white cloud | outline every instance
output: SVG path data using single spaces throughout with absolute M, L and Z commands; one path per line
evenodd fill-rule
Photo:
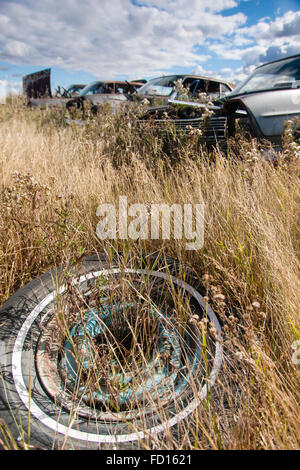
M 248 64 L 258 64 L 274 60 L 287 56 L 300 53 L 300 11 L 295 12 L 289 11 L 280 17 L 276 17 L 274 21 L 264 20 L 259 21 L 255 26 L 241 28 L 238 34 L 241 37 L 252 38 L 252 40 L 256 42 L 256 46 L 245 50 L 245 52 L 242 56 L 242 59 Z
M 240 27 L 233 36 L 228 38 L 224 41 L 215 41 L 210 44 L 209 49 L 224 59 L 241 61 L 243 66 L 231 71 L 222 71 L 222 75 L 228 80 L 237 83 L 243 80 L 260 64 L 292 55 L 300 54 L 300 11 L 295 12 L 289 11 L 280 17 L 276 17 L 273 21 L 268 17 L 260 19 L 257 24 L 250 27 Z
M 38 2 L 31 0 L 0 0 L 0 60 L 13 64 L 27 64 L 48 67 L 58 66 L 68 70 L 84 70 L 92 73 L 101 78 L 110 78 L 128 74 L 130 78 L 158 75 L 177 66 L 188 68 L 192 71 L 205 75 L 221 76 L 229 80 L 236 81 L 244 77 L 255 65 L 287 55 L 299 53 L 300 35 L 300 12 L 288 12 L 281 16 L 278 9 L 276 18 L 272 21 L 269 17 L 261 18 L 258 23 L 250 27 L 246 26 L 247 17 L 243 13 L 223 14 L 227 9 L 238 7 L 242 0 L 136 0 L 134 5 L 132 0 L 63 0 L 45 0 Z M 212 71 L 206 63 L 214 54 L 223 59 L 237 62 L 237 70 L 223 70 L 218 73 Z
M 28 45 L 21 41 L 15 40 L 10 40 L 5 44 L 4 45 L 2 51 L 2 55 L 6 56 L 8 59 L 9 57 L 16 58 L 22 58 L 27 55 L 30 54 L 32 48 Z
M 225 79 L 224 76 L 226 75 L 224 72 L 220 71 L 220 73 L 211 70 L 204 67 L 200 65 L 197 65 L 192 71 L 191 69 L 191 74 L 196 75 L 198 75 L 210 78 L 214 78 Z M 233 71 L 231 69 L 227 69 L 231 72 Z
M 4 81 L 5 80 L 0 80 L 0 104 L 6 103 L 5 102 L 5 98 L 7 94 L 7 93 L 6 89 L 7 91 L 6 85 Z
M 44 0 L 38 3 L 32 0 L 0 1 L 0 60 L 18 64 L 27 64 L 45 66 L 58 66 L 73 70 L 84 70 L 102 77 L 112 77 L 117 75 L 130 73 L 134 76 L 145 76 L 154 74 L 157 69 L 169 69 L 175 66 L 195 67 L 209 58 L 207 51 L 203 53 L 198 49 L 209 38 L 220 38 L 224 35 L 231 35 L 246 22 L 246 16 L 240 13 L 223 17 L 221 12 L 225 9 L 237 6 L 240 0 L 217 0 L 213 2 L 206 0 L 141 0 L 140 6 L 135 5 L 129 0 L 102 0 L 98 2 L 91 0 L 82 1 L 78 0 Z M 199 45 L 196 53 L 194 45 Z
M 21 89 L 20 83 L 18 82 L 13 82 L 6 80 L 0 80 L 0 104 L 6 103 L 5 102 L 5 98 L 6 98 L 8 94 L 16 94 L 20 93 Z

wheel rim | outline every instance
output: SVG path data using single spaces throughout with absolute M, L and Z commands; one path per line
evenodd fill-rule
M 149 434 L 156 434 L 163 431 L 167 426 L 171 427 L 185 418 L 194 410 L 205 396 L 211 386 L 215 383 L 222 361 L 222 341 L 220 325 L 214 313 L 195 289 L 190 285 L 163 272 L 153 271 L 149 276 L 169 281 L 186 290 L 200 305 L 214 325 L 217 331 L 215 353 L 209 379 L 209 386 L 206 382 L 196 397 L 178 413 L 166 422 L 139 432 L 123 434 L 117 436 L 88 433 L 68 428 L 45 414 L 34 401 L 30 399 L 29 394 L 25 386 L 22 374 L 21 353 L 24 340 L 33 322 L 37 317 L 55 298 L 56 294 L 63 294 L 66 290 L 66 286 L 62 286 L 57 291 L 50 294 L 29 314 L 18 335 L 13 352 L 13 362 L 16 366 L 13 372 L 18 393 L 23 402 L 33 415 L 48 427 L 62 434 L 67 434 L 71 437 L 78 439 L 101 443 L 113 443 L 134 441 L 145 437 Z M 163 383 L 166 379 L 170 381 L 169 388 L 173 389 L 172 399 L 178 397 L 187 385 L 191 376 L 187 376 L 174 387 L 175 376 L 178 371 L 179 351 L 179 338 L 166 328 L 161 327 L 160 334 L 161 344 L 164 338 L 168 344 L 174 344 L 172 360 L 175 366 L 175 372 L 162 374 L 161 369 L 154 377 L 159 385 L 164 385 Z M 56 374 L 46 375 L 45 368 L 49 371 L 49 364 L 45 364 L 45 340 L 42 335 L 40 342 L 37 362 L 40 369 L 39 373 L 43 378 L 43 386 L 51 395 L 54 389 L 56 397 L 60 396 L 57 392 Z M 83 356 L 81 360 L 88 370 L 88 365 L 84 363 L 94 361 L 89 352 L 90 347 L 89 338 L 95 336 L 100 327 L 98 311 L 92 310 L 87 313 L 87 324 L 91 334 L 86 336 L 82 344 Z M 74 388 L 77 374 L 72 363 L 72 350 L 71 339 L 64 342 L 64 355 L 61 365 L 69 382 L 69 387 Z M 104 418 L 110 421 L 124 419 L 134 419 L 137 415 L 136 410 L 121 413 L 112 412 L 108 413 L 106 409 L 105 413 L 98 411 L 97 417 Z M 95 271 L 79 278 L 79 284 L 95 277 L 119 274 L 122 272 L 118 269 Z M 82 325 L 78 323 L 72 328 L 70 338 L 80 337 Z M 119 407 L 128 404 L 129 395 L 133 393 L 132 388 L 129 394 L 119 394 Z M 193 374 L 199 365 L 199 349 L 197 345 L 191 371 Z M 149 275 L 146 270 L 135 270 L 127 269 L 123 272 L 130 274 Z M 107 395 L 103 389 L 101 397 L 98 390 L 98 401 L 107 403 Z M 86 406 L 79 412 L 84 416 L 94 416 Z M 69 408 L 68 400 L 62 395 L 61 402 L 64 407 Z M 157 319 L 167 316 L 160 312 L 156 312 Z M 105 323 L 105 310 L 102 314 L 102 328 Z M 151 381 L 150 391 L 158 391 Z M 164 348 L 160 345 L 157 351 L 161 352 Z M 140 399 L 144 393 L 140 388 Z M 128 375 L 125 380 L 131 381 Z M 153 411 L 150 406 L 148 412 Z M 152 357 L 152 363 L 156 359 Z M 110 317 L 107 313 L 106 318 Z
M 175 378 L 176 372 L 170 375 L 167 367 L 154 367 L 157 366 L 159 354 L 163 354 L 173 346 L 171 361 L 174 365 L 176 369 L 180 369 L 180 349 L 179 340 L 175 333 L 169 330 L 161 323 L 159 330 L 159 334 L 157 351 L 151 351 L 151 356 L 145 370 L 141 371 L 140 384 L 135 390 L 133 382 L 135 382 L 137 371 L 127 370 L 120 367 L 116 359 L 112 357 L 111 362 L 112 368 L 116 370 L 110 374 L 109 381 L 113 382 L 117 391 L 115 407 L 120 410 L 123 406 L 130 405 L 134 394 L 138 402 L 142 402 L 146 390 L 154 394 L 154 398 L 158 398 L 164 390 L 160 390 L 170 387 L 170 382 L 174 382 Z M 115 305 L 108 305 L 100 320 L 99 311 L 95 310 L 87 314 L 84 324 L 80 323 L 76 324 L 71 330 L 70 335 L 75 340 L 79 338 L 80 344 L 79 348 L 81 353 L 80 363 L 85 371 L 90 371 L 95 361 L 93 350 L 94 343 L 90 341 L 102 333 L 105 328 L 109 330 L 110 322 L 110 310 Z M 65 371 L 72 389 L 76 386 L 78 381 L 79 369 L 78 365 L 74 359 L 74 349 L 70 340 L 67 340 L 64 349 L 64 356 L 61 362 L 61 366 Z M 93 394 L 93 399 L 97 402 L 103 403 L 109 407 L 111 399 L 109 390 L 104 385 L 100 386 Z M 118 309 L 122 311 L 122 306 L 118 305 Z M 152 315 L 157 317 L 154 311 Z M 82 392 L 85 395 L 84 386 Z

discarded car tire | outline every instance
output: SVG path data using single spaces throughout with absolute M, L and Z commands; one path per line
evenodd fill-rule
M 109 260 L 103 255 L 95 255 L 83 260 L 80 265 L 59 271 L 52 270 L 19 289 L 0 309 L 0 416 L 6 423 L 15 440 L 28 443 L 32 446 L 45 449 L 60 448 L 84 449 L 93 448 L 139 448 L 141 441 L 151 442 L 151 438 L 164 433 L 165 429 L 175 429 L 190 416 L 215 382 L 222 363 L 222 338 L 220 324 L 215 314 L 203 300 L 196 280 L 188 272 L 182 272 L 174 260 L 149 257 L 136 264 L 128 263 L 124 267 L 120 259 Z M 215 338 L 207 338 L 203 344 L 204 318 L 213 323 L 215 330 Z M 183 308 L 176 306 L 179 295 L 180 301 Z

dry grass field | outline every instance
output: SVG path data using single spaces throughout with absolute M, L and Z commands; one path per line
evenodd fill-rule
M 299 313 L 300 297 L 299 259 L 300 202 L 299 167 L 300 149 L 286 132 L 283 152 L 275 162 L 266 162 L 257 141 L 240 138 L 230 146 L 226 156 L 219 151 L 208 152 L 200 147 L 195 136 L 183 139 L 173 134 L 167 144 L 159 135 L 148 131 L 141 135 L 131 114 L 112 114 L 107 108 L 84 127 L 66 123 L 64 111 L 30 110 L 23 106 L 20 98 L 0 107 L 0 300 L 1 304 L 23 285 L 55 266 L 76 261 L 92 253 L 112 250 L 158 252 L 176 259 L 193 270 L 204 286 L 208 302 L 223 323 L 224 339 L 224 363 L 212 396 L 198 407 L 175 435 L 169 430 L 145 447 L 159 449 L 298 449 L 300 442 L 299 405 L 299 366 L 292 361 L 294 342 L 300 339 Z M 203 249 L 196 251 L 186 251 L 183 240 L 100 241 L 96 235 L 97 207 L 102 203 L 118 203 L 119 195 L 126 195 L 130 203 L 196 204 L 203 199 L 205 206 L 205 228 Z M 5 448 L 14 447 L 14 443 L 0 415 L 0 440 Z

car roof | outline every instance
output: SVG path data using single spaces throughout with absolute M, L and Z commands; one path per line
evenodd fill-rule
M 199 79 L 212 81 L 225 84 L 230 86 L 232 89 L 233 84 L 230 83 L 224 80 L 212 77 L 202 76 L 203 75 L 184 74 L 178 74 L 174 73 L 174 74 L 167 75 L 163 75 L 158 77 L 154 77 L 153 79 L 149 80 L 150 81 L 161 78 L 165 78 L 172 77 L 177 76 L 175 77 L 192 78 Z
M 268 62 L 262 64 L 255 68 L 257 69 L 266 65 L 270 64 L 275 63 L 286 60 L 298 57 L 300 57 L 300 54 L 296 54 L 296 55 L 289 56 L 279 59 L 278 59 Z
M 89 84 L 101 83 L 108 84 L 106 83 L 123 84 L 144 84 L 144 83 L 136 81 L 125 81 L 107 80 L 97 80 Z

